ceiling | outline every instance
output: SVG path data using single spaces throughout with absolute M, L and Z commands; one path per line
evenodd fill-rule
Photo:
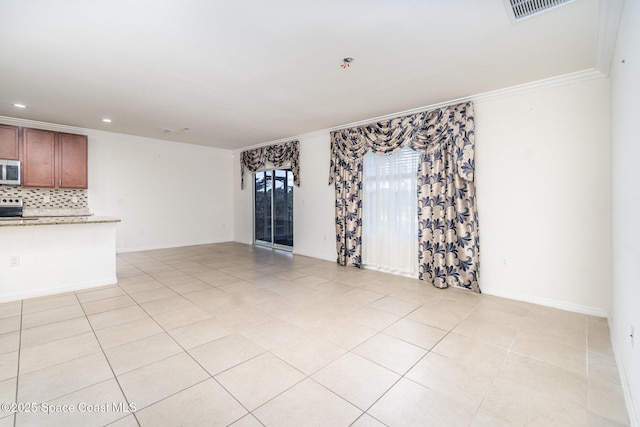
M 511 22 L 503 0 L 245 0 L 225 1 L 203 0 L 2 0 L 0 30 L 0 115 L 229 149 L 236 149 L 455 99 L 559 75 L 596 68 L 602 62 L 600 45 L 606 26 L 601 25 L 606 6 L 598 0 L 579 0 L 516 23 Z M 343 57 L 355 58 L 348 68 L 341 68 Z M 26 104 L 26 109 L 15 108 L 14 103 Z

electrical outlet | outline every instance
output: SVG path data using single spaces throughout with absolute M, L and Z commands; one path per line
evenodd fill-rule
M 71 201 L 71 202 L 75 204 L 76 203 L 78 203 L 78 197 L 76 196 L 72 196 Z
M 500 265 L 503 267 L 507 267 L 508 265 L 508 259 L 504 256 L 500 258 Z
M 45 203 L 49 203 L 50 201 L 50 196 L 48 195 L 44 195 L 43 198 L 43 202 Z
M 10 256 L 9 259 L 9 267 L 13 268 L 21 266 L 20 265 L 20 256 Z

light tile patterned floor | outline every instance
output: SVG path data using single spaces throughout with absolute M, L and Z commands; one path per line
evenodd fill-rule
M 606 320 L 456 289 L 439 290 L 416 280 L 371 271 L 340 267 L 330 262 L 234 243 L 190 247 L 122 254 L 118 256 L 119 285 L 16 302 L 0 304 L 0 401 L 14 404 L 22 413 L 0 412 L 0 426 L 179 426 L 474 426 L 608 426 L 629 425 Z M 136 412 L 125 412 L 133 404 Z

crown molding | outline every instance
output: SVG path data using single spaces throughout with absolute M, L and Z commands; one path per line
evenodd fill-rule
M 590 80 L 606 78 L 603 73 L 596 69 L 588 69 L 580 71 L 522 84 L 516 85 L 501 89 L 482 93 L 469 97 L 469 100 L 476 102 L 500 98 L 542 89 L 566 85 Z
M 188 146 L 194 149 L 213 150 L 219 151 L 229 155 L 233 154 L 231 150 L 194 144 L 185 143 L 176 141 L 166 140 L 121 133 L 107 131 L 45 122 L 6 116 L 0 116 L 0 123 L 14 126 L 34 128 L 52 131 L 79 134 L 89 136 L 94 136 L 98 135 L 113 138 L 132 140 L 144 143 L 148 143 L 172 145 L 179 144 L 182 146 Z
M 142 142 L 146 142 L 189 145 L 193 147 L 200 147 L 204 149 L 220 151 L 233 156 L 246 150 L 277 144 L 294 140 L 301 140 L 326 135 L 332 131 L 359 126 L 422 112 L 469 101 L 480 102 L 546 88 L 601 78 L 607 78 L 606 74 L 597 69 L 589 69 L 544 79 L 487 92 L 411 109 L 324 129 L 269 141 L 237 149 L 231 150 L 185 143 L 111 132 L 101 130 L 89 129 L 4 116 L 0 116 L 0 123 L 18 126 L 35 127 L 56 131 L 75 133 L 87 135 L 101 135 L 138 140 Z M 613 0 L 617 2 L 622 2 L 625 0 Z
M 624 7 L 625 0 L 601 0 L 600 5 L 597 34 L 597 41 L 595 54 L 596 58 L 596 68 L 606 76 L 609 75 L 617 37 L 620 21 Z
M 303 134 L 296 135 L 291 137 L 283 138 L 249 146 L 234 150 L 234 154 L 247 150 L 280 143 L 292 140 L 301 140 L 311 138 L 320 135 L 325 135 L 333 131 L 360 126 L 435 109 L 447 106 L 470 101 L 475 102 L 480 102 L 514 95 L 531 91 L 601 78 L 606 78 L 606 75 L 597 69 L 588 69 L 580 71 L 544 79 L 487 92 L 420 107 L 412 109 L 350 123 Z

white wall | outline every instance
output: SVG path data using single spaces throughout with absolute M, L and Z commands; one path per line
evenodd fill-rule
M 233 164 L 232 166 L 233 170 L 232 174 L 233 178 L 232 183 L 234 215 L 235 220 L 233 232 L 234 241 L 247 244 L 251 244 L 253 240 L 252 236 L 253 230 L 252 214 L 253 214 L 252 208 L 253 198 L 252 193 L 253 189 L 252 185 L 252 177 L 249 172 L 245 172 L 245 188 L 241 190 L 240 159 L 239 152 L 235 152 L 232 158 Z M 294 203 L 296 196 L 296 189 L 294 189 Z M 296 209 L 294 204 L 294 213 Z
M 329 167 L 330 158 L 329 153 L 330 147 L 329 132 L 319 132 L 297 138 L 300 142 L 301 183 L 300 187 L 294 187 L 294 253 L 332 261 L 336 259 L 335 239 L 334 200 L 333 186 L 328 185 Z M 250 173 L 245 172 L 245 190 L 240 190 L 240 173 L 239 152 L 234 155 L 234 181 L 233 185 L 234 195 L 234 213 L 236 220 L 234 230 L 234 240 L 243 243 L 252 243 L 252 178 Z
M 606 316 L 610 305 L 610 274 L 609 121 L 608 80 L 603 77 L 514 92 L 503 96 L 480 99 L 475 102 L 476 122 L 476 171 L 481 247 L 481 264 L 480 285 L 485 292 L 597 315 Z
M 336 261 L 335 216 L 335 198 L 333 185 L 328 185 L 330 158 L 330 137 L 328 132 L 322 132 L 300 138 L 301 186 L 294 190 L 294 252 L 299 254 L 332 261 Z
M 606 317 L 610 306 L 610 240 L 608 79 L 592 76 L 588 79 L 554 82 L 481 97 L 474 101 L 476 114 L 476 171 L 480 224 L 481 254 L 481 286 L 485 292 Z M 329 131 L 299 136 L 301 156 L 301 187 L 294 190 L 294 252 L 335 261 L 333 186 L 327 186 L 329 159 Z M 236 214 L 235 241 L 251 242 L 251 191 L 239 192 L 239 172 L 234 185 Z M 506 258 L 507 266 L 501 266 L 501 258 Z
M 25 226 L 0 226 L 0 261 L 0 302 L 11 301 L 117 283 L 116 270 L 116 223 L 68 224 Z M 13 256 L 18 256 L 18 265 L 12 268 L 7 261 Z
M 610 320 L 611 334 L 619 365 L 627 381 L 622 383 L 626 393 L 627 405 L 630 409 L 632 425 L 640 426 L 640 283 L 637 269 L 640 265 L 640 223 L 638 219 L 640 210 L 640 192 L 638 172 L 638 161 L 640 157 L 640 145 L 637 128 L 640 110 L 637 103 L 640 99 L 640 26 L 640 2 L 636 0 L 627 0 L 622 16 L 611 71 L 611 139 L 612 143 L 611 158 L 612 180 L 612 263 L 613 267 L 612 282 L 612 308 Z M 630 327 L 634 327 L 635 332 L 633 340 L 630 336 Z
M 118 251 L 125 251 L 200 244 L 233 240 L 233 215 L 232 192 L 230 176 L 233 170 L 231 152 L 204 147 L 115 134 L 102 133 L 89 136 L 89 206 L 93 213 L 114 216 L 123 220 L 118 227 L 117 242 Z
M 2 117 L 0 123 L 83 134 L 88 135 L 89 209 L 94 214 L 112 216 L 122 220 L 117 227 L 116 245 L 119 252 L 211 243 L 233 240 L 234 221 L 233 210 L 233 190 L 230 184 L 230 175 L 233 171 L 232 153 L 228 151 L 193 145 L 33 121 Z

